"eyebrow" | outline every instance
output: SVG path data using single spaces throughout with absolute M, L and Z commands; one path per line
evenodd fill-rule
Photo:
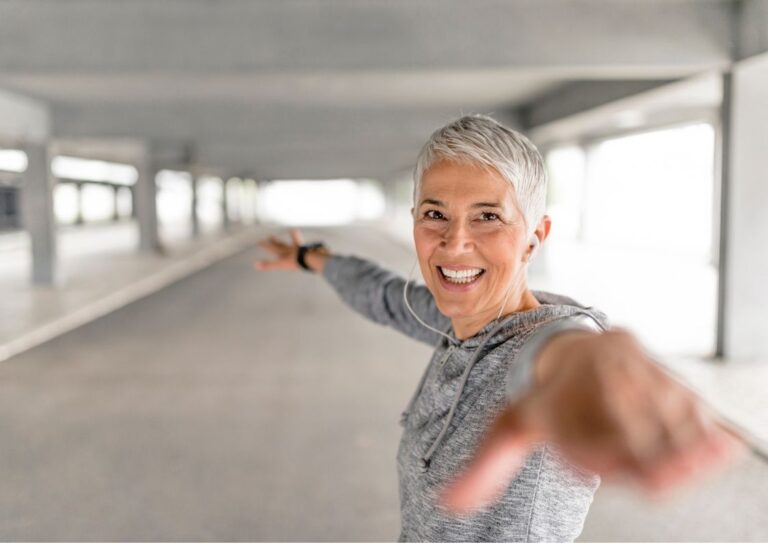
M 502 209 L 503 207 L 500 203 L 494 202 L 476 202 L 469 207 L 476 208 L 485 208 L 489 207 Z M 420 206 L 427 204 L 440 206 L 445 208 L 445 203 L 439 200 L 429 198 L 425 198 L 420 204 Z

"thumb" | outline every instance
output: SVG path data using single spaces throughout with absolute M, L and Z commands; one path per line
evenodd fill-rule
M 522 422 L 521 410 L 519 404 L 514 404 L 502 412 L 495 420 L 478 448 L 473 458 L 463 472 L 443 489 L 438 498 L 438 503 L 449 511 L 455 514 L 466 514 L 474 510 L 484 508 L 500 496 L 523 464 L 536 436 Z

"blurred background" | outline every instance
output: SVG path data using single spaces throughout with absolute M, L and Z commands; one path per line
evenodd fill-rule
M 344 307 L 322 278 L 301 273 L 257 273 L 250 263 L 265 256 L 255 241 L 300 225 L 307 240 L 324 240 L 334 251 L 368 257 L 406 276 L 413 262 L 411 228 L 412 168 L 419 150 L 433 130 L 462 114 L 485 113 L 533 138 L 547 161 L 552 234 L 530 270 L 529 284 L 601 308 L 615 325 L 626 326 L 759 447 L 768 440 L 768 288 L 768 42 L 768 0 L 524 0 L 467 2 L 378 0 L 213 1 L 0 0 L 0 474 L 0 540 L 392 540 L 400 532 L 395 456 L 399 416 L 428 361 L 430 349 L 362 319 Z M 662 503 L 651 503 L 623 487 L 599 489 L 581 536 L 586 541 L 768 541 L 768 465 L 756 454 L 737 467 L 709 477 Z

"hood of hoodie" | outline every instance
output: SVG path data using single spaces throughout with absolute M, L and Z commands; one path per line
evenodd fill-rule
M 590 306 L 585 306 L 570 297 L 545 291 L 531 290 L 532 294 L 540 302 L 540 306 L 526 311 L 518 312 L 491 321 L 475 334 L 463 340 L 457 338 L 452 325 L 445 331 L 451 337 L 450 344 L 465 349 L 472 349 L 477 347 L 487 339 L 484 350 L 494 347 L 512 337 L 520 335 L 526 335 L 537 327 L 556 319 L 579 314 L 588 314 L 598 321 L 605 327 L 609 325 L 607 317 L 602 311 Z M 491 337 L 485 338 L 500 322 L 504 323 L 498 330 L 494 331 Z M 444 338 L 443 344 L 449 341 Z

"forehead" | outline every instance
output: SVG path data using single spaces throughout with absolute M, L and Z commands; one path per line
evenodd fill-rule
M 511 184 L 496 170 L 479 164 L 458 162 L 444 160 L 434 163 L 422 176 L 419 199 L 419 203 L 425 198 L 449 199 L 453 201 L 474 200 L 481 198 L 494 199 L 498 201 L 512 201 L 514 189 Z

